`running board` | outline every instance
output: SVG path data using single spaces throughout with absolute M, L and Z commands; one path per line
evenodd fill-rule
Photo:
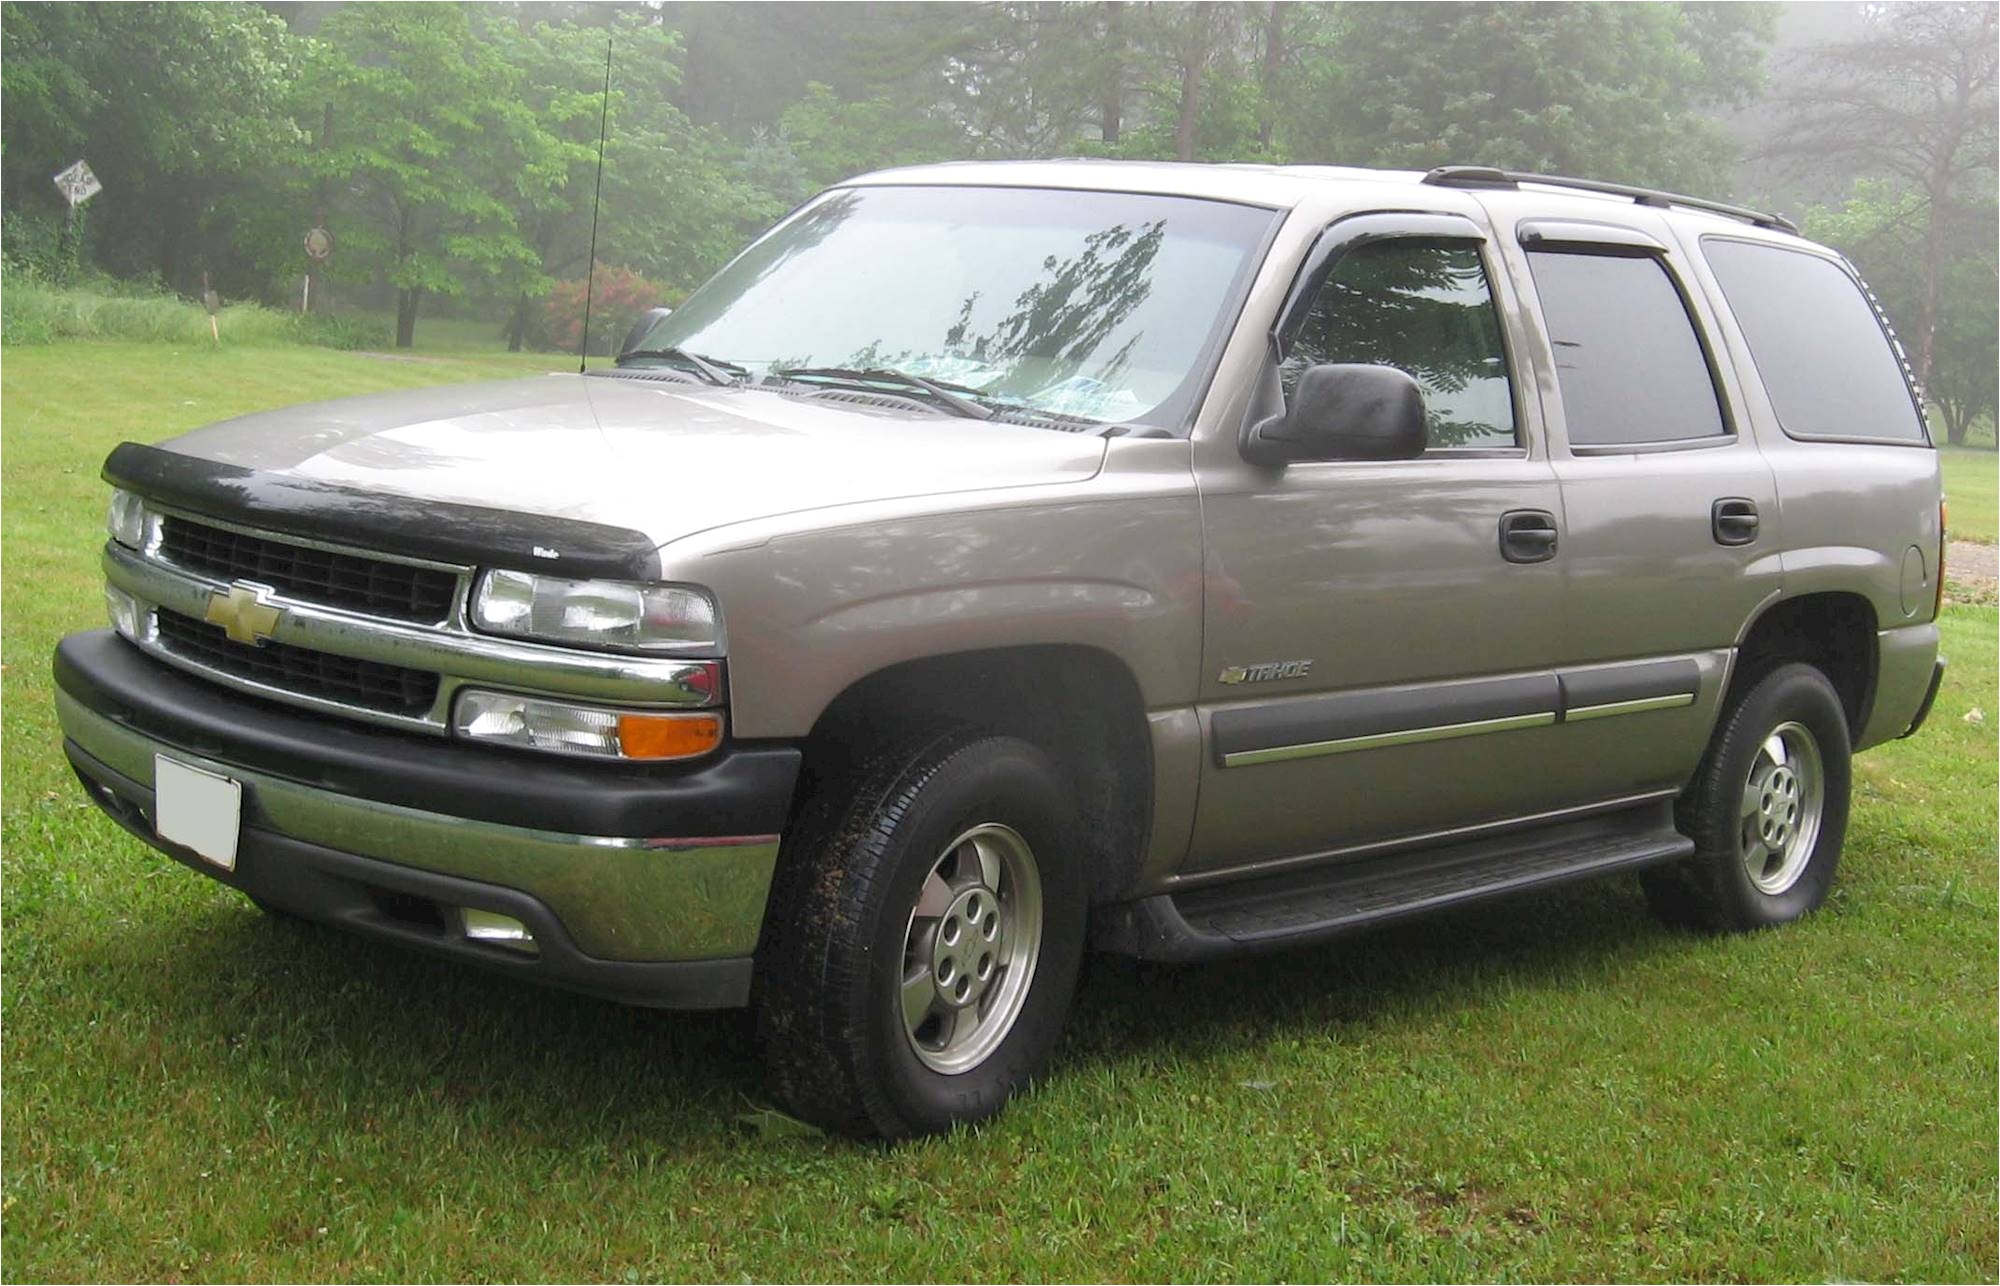
M 1685 858 L 1694 852 L 1694 844 L 1673 829 L 1670 800 L 1616 814 L 1444 847 L 1330 864 L 1306 871 L 1158 895 L 1103 907 L 1095 915 L 1094 936 L 1098 949 L 1153 960 L 1190 961 L 1303 945 L 1406 917 L 1482 900 Z

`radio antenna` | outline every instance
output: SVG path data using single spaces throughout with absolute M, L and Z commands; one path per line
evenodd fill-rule
M 600 137 L 597 158 L 596 184 L 593 205 L 586 285 L 586 291 L 579 356 L 579 374 L 585 373 L 590 330 L 589 326 L 594 284 L 595 251 L 596 247 L 604 168 L 605 145 L 608 129 L 608 98 L 611 75 L 613 32 L 608 27 L 604 83 L 600 116 Z

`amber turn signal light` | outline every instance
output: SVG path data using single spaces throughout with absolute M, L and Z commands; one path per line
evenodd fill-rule
M 1941 497 L 1939 507 L 1939 542 L 1936 575 L 1936 582 L 1934 589 L 1933 621 L 1940 616 L 1944 604 L 1946 560 L 1948 548 L 1948 503 Z
M 688 714 L 684 713 L 660 714 L 622 713 L 618 716 L 618 735 L 621 755 L 629 759 L 661 760 L 684 759 L 708 753 L 721 744 L 723 731 L 722 715 L 715 713 Z

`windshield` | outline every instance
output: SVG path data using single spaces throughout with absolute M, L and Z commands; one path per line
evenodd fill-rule
M 1275 212 L 1205 200 L 1099 192 L 938 186 L 845 189 L 826 194 L 756 243 L 632 345 L 639 350 L 681 349 L 766 379 L 793 369 L 891 370 L 971 391 L 987 404 L 1118 423 L 1137 421 L 1179 430 L 1207 374 L 1210 341 L 1218 337 Z

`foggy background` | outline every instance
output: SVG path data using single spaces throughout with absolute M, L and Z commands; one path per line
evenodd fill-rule
M 946 159 L 1083 156 L 1408 167 L 1477 163 L 1657 186 L 1782 211 L 1855 260 L 1894 317 L 1945 437 L 1989 444 L 1996 395 L 1994 4 L 1106 4 L 1 4 L 0 224 L 8 283 L 201 296 L 204 275 L 221 297 L 298 310 L 309 264 L 300 239 L 319 223 L 336 241 L 311 295 L 328 343 L 422 346 L 427 322 L 443 319 L 507 347 L 575 347 L 586 264 L 608 32 L 614 39 L 594 336 L 607 345 L 644 306 L 676 302 L 751 237 L 821 186 L 868 168 Z M 106 185 L 71 224 L 50 176 L 82 156 Z M 25 343 L 63 333 L 10 288 L 6 339 Z

